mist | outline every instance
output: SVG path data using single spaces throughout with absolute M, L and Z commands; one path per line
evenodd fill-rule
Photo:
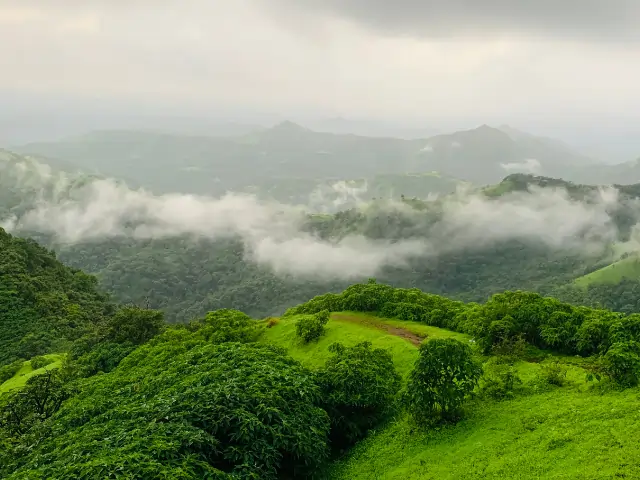
M 574 201 L 564 189 L 531 189 L 527 192 L 514 192 L 495 198 L 463 188 L 455 194 L 442 197 L 428 203 L 437 216 L 428 229 L 429 235 L 415 234 L 399 240 L 373 240 L 362 235 L 349 235 L 333 240 L 322 239 L 305 229 L 307 214 L 336 207 L 336 200 L 331 196 L 330 205 L 322 206 L 321 195 L 315 192 L 308 205 L 292 205 L 261 200 L 252 195 L 229 193 L 219 198 L 180 194 L 154 195 L 142 189 L 134 190 L 122 182 L 101 178 L 91 178 L 53 172 L 34 161 L 17 163 L 13 168 L 13 181 L 34 194 L 34 201 L 0 219 L 0 226 L 11 232 L 36 232 L 53 236 L 58 243 L 71 244 L 120 237 L 139 239 L 155 239 L 182 236 L 211 239 L 238 238 L 244 243 L 246 259 L 269 268 L 278 274 L 327 279 L 350 279 L 376 275 L 386 267 L 402 267 L 419 258 L 420 263 L 434 261 L 439 255 L 513 239 L 542 243 L 554 249 L 581 249 L 591 253 L 600 251 L 616 239 L 618 231 L 609 214 L 619 201 L 616 189 L 600 189 L 585 201 Z M 380 216 L 401 215 L 408 221 L 424 225 L 429 215 L 398 201 L 386 200 L 369 206 L 360 200 L 366 192 L 366 184 L 353 187 L 339 182 L 326 189 L 339 193 L 338 202 L 356 200 L 361 208 Z

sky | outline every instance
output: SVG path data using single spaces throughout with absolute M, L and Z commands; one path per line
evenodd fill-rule
M 636 0 L 545 0 L 529 1 L 489 0 L 193 0 L 0 0 L 0 98 L 92 99 L 106 105 L 143 104 L 224 112 L 243 111 L 288 113 L 437 122 L 444 124 L 460 119 L 483 124 L 522 118 L 534 126 L 564 122 L 584 125 L 584 133 L 596 123 L 611 125 L 621 131 L 640 130 L 637 113 L 640 109 L 640 29 L 640 3 Z

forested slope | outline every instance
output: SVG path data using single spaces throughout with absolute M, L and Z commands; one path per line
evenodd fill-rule
M 80 271 L 65 266 L 57 260 L 54 254 L 30 240 L 14 237 L 0 228 L 0 365 L 22 358 L 28 359 L 34 356 L 62 349 L 71 341 L 91 331 L 111 309 L 106 297 L 98 290 L 97 279 Z

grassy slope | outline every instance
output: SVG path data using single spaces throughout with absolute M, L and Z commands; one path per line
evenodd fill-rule
M 385 325 L 393 327 L 400 326 L 405 329 L 422 335 L 427 334 L 431 337 L 447 337 L 452 336 L 464 340 L 469 337 L 433 327 L 426 326 L 418 323 L 381 319 L 361 314 L 348 312 L 333 314 L 326 327 L 326 333 L 319 341 L 304 345 L 295 334 L 295 324 L 297 317 L 282 318 L 274 327 L 267 329 L 262 341 L 269 342 L 286 348 L 291 356 L 312 368 L 322 366 L 330 354 L 328 348 L 332 343 L 340 342 L 346 345 L 352 345 L 364 341 L 370 341 L 374 347 L 390 349 L 397 368 L 402 375 L 406 375 L 412 368 L 418 353 L 416 348 L 410 341 L 388 333 L 383 329 Z
M 582 287 L 586 287 L 592 284 L 616 284 L 625 279 L 636 279 L 640 278 L 640 257 L 632 256 L 614 263 L 584 276 L 580 277 L 575 280 L 575 284 Z
M 475 400 L 467 406 L 465 419 L 456 425 L 429 431 L 414 428 L 405 417 L 401 417 L 359 444 L 349 456 L 336 464 L 331 476 L 333 480 L 382 479 L 416 480 L 455 479 L 572 479 L 579 480 L 621 478 L 640 478 L 640 405 L 637 389 L 620 392 L 601 392 L 586 382 L 585 372 L 580 366 L 581 360 L 573 357 L 549 357 L 541 363 L 518 362 L 518 373 L 524 384 L 519 394 L 511 401 Z M 559 360 L 567 370 L 567 384 L 562 387 L 552 387 L 540 382 L 540 374 L 545 365 Z M 415 323 L 408 328 L 419 330 L 429 328 Z M 386 321 L 393 324 L 404 326 L 404 321 Z M 450 332 L 439 330 L 445 335 Z M 410 371 L 411 365 L 403 371 Z
M 59 368 L 62 364 L 63 356 L 58 354 L 43 355 L 53 360 L 53 363 L 37 370 L 33 370 L 30 361 L 26 361 L 18 372 L 10 379 L 0 385 L 0 394 L 4 393 L 17 388 L 24 386 L 29 378 L 43 373 L 48 370 Z
M 332 476 L 335 480 L 380 479 L 425 480 L 429 479 L 585 479 L 640 478 L 640 415 L 637 390 L 600 395 L 565 386 L 546 393 L 522 396 L 503 402 L 484 402 L 469 406 L 466 418 L 456 425 L 433 431 L 422 432 L 412 428 L 406 419 L 399 420 L 361 443 L 348 459 L 338 464 Z
M 510 401 L 475 400 L 468 405 L 465 419 L 456 425 L 429 431 L 422 431 L 414 427 L 403 417 L 383 428 L 358 445 L 348 457 L 335 465 L 331 478 L 337 480 L 399 479 L 403 480 L 478 479 L 571 479 L 580 480 L 626 478 L 640 478 L 640 402 L 638 389 L 621 392 L 602 392 L 586 383 L 584 370 L 579 367 L 580 361 L 572 357 L 547 358 L 542 364 L 520 362 L 516 367 L 527 389 Z M 469 338 L 447 331 L 415 323 L 383 319 L 355 313 L 336 313 L 327 325 L 327 334 L 317 343 L 302 346 L 295 336 L 295 317 L 282 319 L 279 324 L 269 329 L 263 339 L 287 348 L 292 356 L 312 367 L 321 365 L 328 354 L 327 347 L 336 340 L 350 345 L 367 339 L 376 346 L 390 348 L 400 372 L 405 375 L 410 371 L 417 354 L 417 348 L 408 340 L 391 334 L 384 329 L 399 327 L 414 333 L 434 337 L 453 336 L 465 341 Z M 568 368 L 567 385 L 563 387 L 540 387 L 537 381 L 544 364 L 559 359 Z

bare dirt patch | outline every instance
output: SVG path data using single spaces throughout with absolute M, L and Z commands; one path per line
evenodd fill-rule
M 427 336 L 423 336 L 399 327 L 391 326 L 371 318 L 364 318 L 359 316 L 346 314 L 333 314 L 331 318 L 337 320 L 355 323 L 384 331 L 391 335 L 393 335 L 405 339 L 417 347 L 422 343 Z

